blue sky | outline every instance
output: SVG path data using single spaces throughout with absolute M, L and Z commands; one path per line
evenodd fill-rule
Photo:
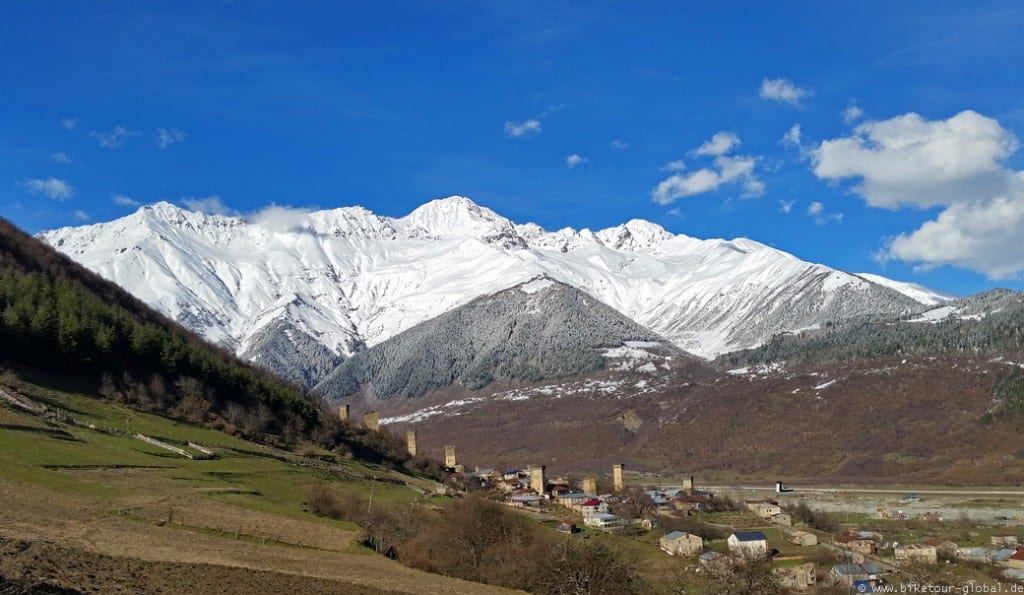
M 699 238 L 747 236 L 812 261 L 855 272 L 872 272 L 962 295 L 998 286 L 1024 289 L 1024 158 L 1017 139 L 1024 133 L 1024 5 L 1018 2 L 578 2 L 306 2 L 302 3 L 240 2 L 7 2 L 0 14 L 0 213 L 28 231 L 109 220 L 155 200 L 212 205 L 246 215 L 271 204 L 323 208 L 357 204 L 395 217 L 434 197 L 463 194 L 517 222 L 598 229 L 639 217 Z

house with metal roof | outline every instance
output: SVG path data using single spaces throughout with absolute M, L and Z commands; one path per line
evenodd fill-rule
M 727 538 L 727 542 L 730 553 L 736 556 L 748 558 L 763 558 L 768 556 L 767 539 L 763 532 L 759 531 L 739 531 L 733 533 Z
M 660 538 L 659 543 L 661 549 L 670 555 L 679 555 L 688 556 L 701 553 L 703 546 L 703 541 L 701 537 L 682 531 L 673 531 Z
M 832 567 L 829 574 L 833 584 L 837 585 L 852 586 L 856 584 L 863 584 L 866 582 L 872 586 L 876 586 L 884 569 L 876 563 L 866 562 L 861 564 L 840 564 Z
M 598 513 L 584 517 L 584 523 L 588 526 L 607 531 L 624 528 L 624 522 L 621 518 L 613 514 L 605 513 Z

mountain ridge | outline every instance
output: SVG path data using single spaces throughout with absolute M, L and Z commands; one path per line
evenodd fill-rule
M 877 316 L 890 317 L 925 309 L 920 288 L 915 299 L 900 291 L 905 284 L 882 285 L 865 278 L 811 263 L 748 239 L 702 240 L 669 232 L 657 224 L 637 219 L 600 231 L 565 229 L 550 233 L 534 223 L 516 224 L 463 196 L 428 201 L 402 218 L 384 217 L 359 206 L 308 212 L 274 206 L 248 218 L 197 213 L 164 202 L 142 207 L 132 215 L 106 223 L 41 232 L 37 236 L 208 339 L 254 359 L 266 330 L 282 325 L 303 334 L 338 358 L 345 358 L 474 299 L 544 274 L 586 292 L 686 350 L 705 358 L 762 344 L 776 334 L 831 321 Z M 319 371 L 305 366 L 294 378 L 315 378 Z M 302 360 L 275 363 L 275 372 Z

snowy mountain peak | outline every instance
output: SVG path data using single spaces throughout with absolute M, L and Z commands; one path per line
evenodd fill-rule
M 602 230 L 595 234 L 604 245 L 617 250 L 640 250 L 656 247 L 675 236 L 659 225 L 641 219 L 632 219 L 626 223 L 615 227 Z
M 673 234 L 655 224 L 637 219 L 599 232 L 566 228 L 551 233 L 532 223 L 518 225 L 462 196 L 431 201 L 401 218 L 383 217 L 359 206 L 319 211 L 271 207 L 244 218 L 196 213 L 163 201 L 116 221 L 39 233 L 40 238 L 100 275 L 119 284 L 156 309 L 211 340 L 255 359 L 259 349 L 274 348 L 273 361 L 284 362 L 291 345 L 321 345 L 321 364 L 334 356 L 345 357 L 480 297 L 532 281 L 525 289 L 547 294 L 547 279 L 582 290 L 688 351 L 706 357 L 759 344 L 778 333 L 863 315 L 895 315 L 920 308 L 926 297 L 907 294 L 880 279 L 852 275 L 807 262 L 749 239 L 704 240 Z M 303 379 L 316 376 L 315 370 L 302 368 Z M 301 368 L 309 363 L 300 359 L 291 364 Z
M 486 207 L 481 207 L 468 198 L 460 196 L 453 196 L 433 200 L 417 208 L 407 215 L 394 221 L 411 237 L 443 237 L 468 236 L 486 240 L 497 238 L 519 238 L 512 223 Z

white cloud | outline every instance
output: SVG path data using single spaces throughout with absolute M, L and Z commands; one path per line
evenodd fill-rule
M 68 155 L 62 152 L 51 153 L 50 158 L 55 162 L 67 164 L 71 163 L 71 160 Z
M 157 146 L 162 150 L 163 150 L 175 143 L 180 143 L 188 139 L 188 134 L 182 130 L 175 128 L 168 129 L 162 128 L 158 128 L 156 131 L 155 138 Z
M 74 210 L 72 214 L 74 218 L 80 221 L 87 221 L 91 218 L 89 214 L 84 211 L 80 210 Z
M 826 213 L 825 206 L 822 202 L 817 201 L 813 201 L 808 205 L 807 214 L 815 219 L 815 223 L 818 225 L 825 225 L 833 221 L 838 222 L 843 220 L 843 213 Z
M 946 265 L 974 270 L 994 279 L 1019 278 L 1024 271 L 1024 253 L 1020 249 L 1020 238 L 1024 237 L 1024 171 L 1011 170 L 1002 163 L 1019 149 L 1018 139 L 995 120 L 967 110 L 944 120 L 926 120 L 914 112 L 882 121 L 868 121 L 857 126 L 851 136 L 824 141 L 813 150 L 815 174 L 821 179 L 834 180 L 852 178 L 860 182 L 852 190 L 872 206 L 890 209 L 905 207 L 941 207 L 939 214 L 913 231 L 900 234 L 889 240 L 876 256 L 881 261 L 898 259 L 926 269 Z
M 846 123 L 850 124 L 860 119 L 864 116 L 864 110 L 852 103 L 843 111 L 843 118 Z
M 310 210 L 306 209 L 294 208 L 273 204 L 248 216 L 249 221 L 278 232 L 291 232 L 311 229 L 312 224 L 309 218 Z
M 138 131 L 132 131 L 123 126 L 117 126 L 108 132 L 101 132 L 93 131 L 89 134 L 97 140 L 102 147 L 113 149 L 121 147 L 129 137 L 141 135 Z
M 801 124 L 795 124 L 785 133 L 780 142 L 783 146 L 793 146 L 797 148 L 802 148 L 801 139 Z
M 587 161 L 587 159 L 578 154 L 574 153 L 567 156 L 565 160 L 567 167 L 572 168 Z
M 199 198 L 187 197 L 183 197 L 181 201 L 188 209 L 208 214 L 229 216 L 227 215 L 238 215 L 238 212 L 225 206 L 222 202 L 220 195 L 211 195 L 211 196 Z
M 1018 149 L 1017 137 L 1000 126 L 998 122 L 972 111 L 964 111 L 946 120 L 928 121 L 913 112 L 882 121 L 868 121 L 857 126 L 851 136 L 827 140 L 811 150 L 815 176 L 827 180 L 859 179 L 861 183 L 852 190 L 873 206 L 887 208 L 906 206 L 928 207 L 1006 194 L 1013 175 L 999 163 Z
M 78 118 L 61 118 L 61 126 L 68 130 L 74 130 L 78 122 Z
M 794 205 L 796 201 L 794 200 L 786 201 L 781 199 L 779 202 L 780 208 L 779 206 L 779 211 L 785 214 L 789 214 L 791 212 Z
M 685 166 L 682 161 L 672 161 L 661 169 L 677 172 L 660 182 L 651 192 L 652 198 L 657 204 L 668 204 L 680 198 L 713 191 L 726 184 L 740 182 L 743 188 L 742 198 L 752 198 L 764 194 L 765 186 L 754 174 L 754 169 L 759 158 L 750 156 L 731 156 L 724 154 L 741 143 L 739 137 L 730 132 L 720 132 L 691 153 L 698 155 L 714 155 L 714 168 L 705 167 L 685 174 L 679 173 Z
M 115 204 L 122 206 L 133 207 L 141 206 L 140 202 L 121 193 L 113 194 L 111 198 Z
M 652 192 L 652 199 L 659 204 L 669 204 L 680 198 L 699 194 L 717 189 L 722 183 L 721 178 L 718 173 L 707 168 L 703 168 L 685 175 L 677 173 L 660 182 Z
M 808 91 L 797 86 L 792 82 L 783 78 L 773 79 L 763 78 L 760 90 L 760 96 L 762 99 L 783 102 L 798 106 L 802 98 L 808 96 Z
M 74 187 L 62 180 L 52 177 L 45 179 L 26 179 L 21 183 L 31 194 L 43 194 L 54 200 L 63 201 L 72 197 L 75 193 Z
M 678 160 L 674 160 L 669 162 L 660 168 L 661 170 L 666 171 L 673 171 L 677 172 L 686 169 L 685 162 L 680 159 Z
M 920 263 L 926 269 L 947 265 L 978 271 L 993 279 L 1006 279 L 1019 278 L 1024 270 L 1024 252 L 1020 251 L 1021 239 L 1024 235 L 1024 189 L 1019 189 L 1014 196 L 954 204 L 939 214 L 935 220 L 927 222 L 914 232 L 900 235 L 891 240 L 882 252 L 882 258 Z
M 629 147 L 629 143 L 617 138 L 610 141 L 609 144 L 610 147 L 617 150 L 624 150 Z
M 510 121 L 505 122 L 505 133 L 507 137 L 514 138 L 529 136 L 540 133 L 542 129 L 540 121 L 536 119 L 530 119 L 521 123 L 517 123 Z
M 697 155 L 710 156 L 717 156 L 726 154 L 732 149 L 741 143 L 740 139 L 735 133 L 724 131 L 717 133 L 709 140 L 704 143 L 693 152 Z

